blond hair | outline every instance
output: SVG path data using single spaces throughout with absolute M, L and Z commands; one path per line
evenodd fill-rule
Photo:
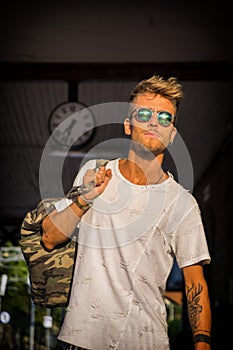
M 135 98 L 139 95 L 145 94 L 147 93 L 156 95 L 158 94 L 168 99 L 169 99 L 176 109 L 177 112 L 179 105 L 179 104 L 184 95 L 183 93 L 181 84 L 178 83 L 177 78 L 173 77 L 168 78 L 167 80 L 164 78 L 158 75 L 153 75 L 151 78 L 140 81 L 134 88 L 131 92 L 130 94 L 129 101 L 133 102 Z

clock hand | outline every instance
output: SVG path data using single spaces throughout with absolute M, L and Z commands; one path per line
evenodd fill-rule
M 73 127 L 76 123 L 77 121 L 73 119 L 72 120 L 69 126 L 64 130 L 61 140 L 66 143 L 71 133 Z

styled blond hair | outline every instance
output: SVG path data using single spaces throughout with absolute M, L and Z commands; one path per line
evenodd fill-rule
M 179 105 L 179 104 L 182 99 L 184 96 L 181 84 L 178 83 L 177 78 L 173 77 L 168 78 L 167 80 L 164 78 L 158 75 L 153 75 L 151 78 L 140 81 L 133 89 L 130 94 L 129 101 L 133 102 L 135 98 L 139 95 L 145 94 L 148 93 L 156 95 L 158 94 L 168 99 L 169 99 L 176 109 L 177 112 Z

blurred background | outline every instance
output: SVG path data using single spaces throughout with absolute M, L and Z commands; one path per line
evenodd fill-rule
M 225 1 L 217 2 L 151 1 L 143 2 L 119 1 L 115 2 L 99 1 L 23 1 L 15 2 L 10 0 L 1 2 L 0 23 L 0 167 L 0 283 L 0 349 L 58 349 L 56 337 L 64 315 L 64 309 L 39 309 L 31 302 L 27 271 L 19 246 L 21 223 L 27 211 L 33 209 L 40 200 L 39 172 L 42 154 L 54 128 L 72 113 L 75 107 L 82 108 L 111 103 L 126 103 L 131 89 L 140 79 L 148 78 L 155 73 L 165 77 L 177 76 L 184 87 L 185 98 L 181 103 L 177 127 L 192 162 L 191 189 L 200 206 L 212 260 L 211 264 L 204 269 L 209 286 L 213 317 L 213 349 L 223 350 L 231 348 L 233 289 L 231 219 L 233 215 L 232 195 L 233 191 L 231 170 L 233 165 L 233 60 L 231 26 L 233 18 L 229 6 Z M 100 114 L 93 113 L 96 127 L 68 151 L 64 141 L 54 139 L 53 148 L 49 155 L 49 169 L 55 169 L 61 158 L 65 158 L 62 171 L 64 191 L 70 188 L 82 161 L 95 149 L 91 156 L 102 158 L 114 158 L 119 155 L 118 145 L 103 149 L 96 147 L 113 138 L 125 138 L 120 124 L 102 123 Z M 175 265 L 167 289 L 167 303 L 172 349 L 193 349 L 183 293 L 182 275 Z M 180 179 L 172 161 L 165 164 L 185 187 L 190 185 Z M 178 161 L 185 166 L 186 155 L 181 152 Z M 56 118 L 57 108 L 62 105 L 60 117 Z M 55 189 L 51 187 L 52 196 Z

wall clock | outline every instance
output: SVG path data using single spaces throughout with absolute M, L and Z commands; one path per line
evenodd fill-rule
M 52 111 L 49 117 L 49 130 L 55 140 L 61 145 L 66 146 L 70 148 L 80 148 L 87 144 L 92 138 L 94 134 L 95 122 L 94 116 L 91 110 L 85 105 L 83 103 L 77 102 L 67 101 L 69 102 L 62 103 L 55 107 Z

